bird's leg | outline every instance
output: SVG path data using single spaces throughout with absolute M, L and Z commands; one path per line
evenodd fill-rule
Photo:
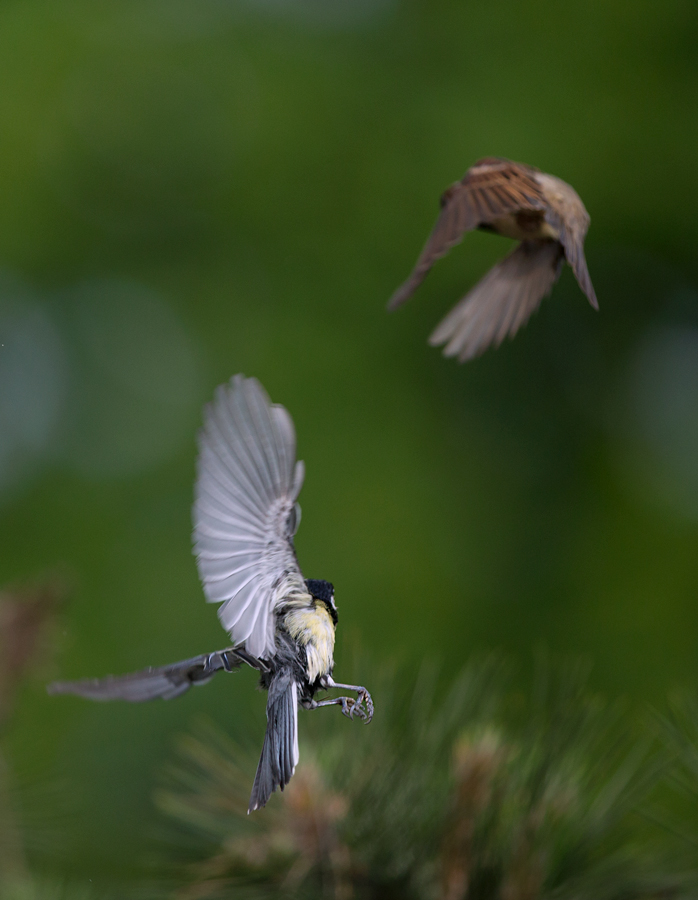
M 310 710 L 333 705 L 340 705 L 343 714 L 349 718 L 354 718 L 355 715 L 363 719 L 366 719 L 366 713 L 358 702 L 352 698 L 346 697 L 340 697 L 318 701 L 312 700 L 301 702 L 305 708 Z
M 318 702 L 316 706 L 338 705 L 342 706 L 342 713 L 352 719 L 356 714 L 368 724 L 372 719 L 374 711 L 374 705 L 370 694 L 365 687 L 345 684 L 335 682 L 329 675 L 324 678 L 326 688 L 336 688 L 354 691 L 357 693 L 357 700 L 345 697 L 336 698 Z

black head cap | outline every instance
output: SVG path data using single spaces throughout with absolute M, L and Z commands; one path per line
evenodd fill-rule
M 317 580 L 309 579 L 304 582 L 311 596 L 324 604 L 330 615 L 335 626 L 337 625 L 338 617 L 336 607 L 334 601 L 334 587 L 332 583 L 324 580 Z
M 309 579 L 304 582 L 310 594 L 316 599 L 320 600 L 333 607 L 334 605 L 334 587 L 332 583 L 324 580 L 317 580 Z

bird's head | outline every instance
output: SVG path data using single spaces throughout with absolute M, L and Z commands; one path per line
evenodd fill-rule
M 322 580 L 307 579 L 305 583 L 308 591 L 314 599 L 321 601 L 327 608 L 335 625 L 337 622 L 337 612 L 334 599 L 334 587 L 332 583 Z

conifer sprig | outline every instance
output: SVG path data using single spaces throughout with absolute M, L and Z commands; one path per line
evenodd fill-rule
M 489 660 L 468 665 L 444 691 L 436 669 L 426 666 L 413 678 L 400 671 L 372 675 L 379 712 L 370 729 L 345 728 L 329 715 L 308 715 L 298 771 L 285 791 L 259 815 L 246 816 L 247 798 L 255 760 L 209 725 L 182 739 L 179 763 L 168 771 L 168 784 L 158 794 L 159 807 L 202 840 L 200 855 L 181 872 L 186 883 L 176 895 L 183 900 L 211 897 L 392 898 L 423 900 L 536 900 L 619 900 L 675 895 L 684 883 L 653 850 L 653 822 L 637 813 L 657 785 L 667 761 L 662 747 L 636 727 L 628 710 L 605 703 L 588 690 L 584 670 L 574 666 L 541 666 L 532 691 L 523 692 L 499 661 Z

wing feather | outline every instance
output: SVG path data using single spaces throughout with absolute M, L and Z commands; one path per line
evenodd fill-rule
M 261 501 L 258 493 L 249 485 L 247 473 L 240 467 L 236 469 L 208 447 L 202 449 L 199 460 L 199 469 L 201 473 L 201 492 L 235 509 L 236 516 L 250 523 L 258 522 L 258 512 Z
M 205 459 L 205 468 L 207 475 L 207 482 L 215 482 L 217 488 L 216 495 L 222 490 L 225 494 L 230 494 L 247 513 L 251 515 L 253 521 L 257 519 L 258 498 L 251 496 L 241 489 L 239 478 L 244 477 L 238 468 L 237 474 L 229 468 L 221 458 L 207 448 L 202 455 Z
M 234 573 L 226 578 L 217 580 L 212 579 L 208 581 L 208 593 L 210 601 L 217 601 L 230 600 L 238 594 L 237 601 L 233 606 L 235 610 L 235 617 L 233 621 L 237 622 L 238 617 L 246 607 L 248 601 L 242 599 L 248 597 L 249 593 L 243 589 L 251 585 L 250 592 L 255 587 L 252 583 L 257 575 L 258 563 L 248 565 L 244 569 Z M 245 639 L 240 638 L 239 644 Z M 238 639 L 236 634 L 236 644 L 238 643 Z
M 213 485 L 208 481 L 203 481 L 201 493 L 201 511 L 208 519 L 213 527 L 221 524 L 226 525 L 234 525 L 249 532 L 250 538 L 254 533 L 260 541 L 264 539 L 264 533 L 258 526 L 258 517 L 250 513 L 244 508 L 237 504 L 233 495 L 226 496 L 225 492 Z
M 272 477 L 269 470 L 269 464 L 265 454 L 266 448 L 265 444 L 266 436 L 264 428 L 260 428 L 254 421 L 252 413 L 249 407 L 249 403 L 254 401 L 254 394 L 247 390 L 247 384 L 243 382 L 239 391 L 234 392 L 228 395 L 228 403 L 232 419 L 231 423 L 234 428 L 233 436 L 234 446 L 239 457 L 243 458 L 249 463 L 250 471 L 254 472 L 260 491 L 260 496 L 268 502 L 273 502 L 276 492 Z
M 260 589 L 255 585 L 245 608 L 241 612 L 236 623 L 236 630 L 239 632 L 241 641 L 247 641 L 257 628 L 258 623 L 262 618 L 265 607 L 263 603 L 258 602 Z M 265 633 L 263 627 L 261 632 Z
M 207 563 L 208 577 L 212 582 L 224 580 L 244 570 L 246 570 L 256 565 L 259 551 L 248 552 L 242 553 L 236 553 L 227 557 L 211 560 Z
M 241 520 L 231 516 L 227 517 L 227 521 L 211 513 L 207 503 L 202 503 L 199 513 L 199 521 L 202 532 L 206 531 L 209 535 L 224 539 L 231 537 L 234 531 L 239 540 L 250 541 L 254 539 L 259 545 L 264 543 L 264 534 L 260 529 L 255 528 Z
M 275 430 L 279 438 L 278 445 L 278 455 L 281 483 L 285 484 L 292 479 L 295 460 L 295 433 L 292 420 L 285 407 L 275 405 L 270 408 Z
M 275 593 L 282 583 L 290 579 L 302 589 L 303 579 L 295 555 L 292 538 L 297 521 L 296 502 L 303 480 L 303 465 L 295 460 L 296 444 L 295 431 L 291 417 L 283 407 L 272 404 L 258 381 L 239 375 L 217 389 L 213 402 L 206 410 L 200 438 L 194 510 L 194 548 L 206 598 L 210 602 L 221 603 L 218 612 L 222 625 L 230 634 L 236 646 L 242 646 L 256 658 L 270 657 L 274 650 L 274 611 Z
M 442 211 L 426 244 L 412 272 L 406 282 L 397 289 L 387 305 L 390 310 L 395 309 L 407 300 L 422 282 L 435 262 L 460 241 L 465 233 L 482 225 L 490 224 L 498 218 L 518 210 L 544 210 L 546 206 L 541 186 L 536 179 L 536 170 L 531 167 L 498 158 L 487 158 L 479 161 L 467 171 L 462 180 L 451 186 L 442 197 Z
M 71 694 L 98 701 L 121 700 L 133 702 L 143 702 L 158 698 L 172 699 L 187 691 L 194 684 L 204 684 L 218 671 L 225 669 L 229 671 L 240 666 L 243 661 L 231 650 L 224 650 L 209 654 L 205 654 L 167 666 L 149 668 L 138 672 L 120 676 L 109 675 L 104 678 L 52 683 L 47 687 L 48 694 Z
M 240 586 L 233 598 L 223 603 L 219 610 L 219 617 L 225 629 L 231 634 L 235 629 L 237 636 L 236 626 L 248 605 L 256 596 L 254 589 L 254 585 L 248 581 Z
M 548 205 L 545 218 L 559 233 L 559 239 L 564 248 L 566 260 L 572 269 L 578 283 L 594 309 L 598 310 L 598 302 L 588 269 L 584 252 L 584 242 L 590 222 L 590 217 L 579 195 L 569 184 L 554 176 L 543 173 L 537 173 L 536 177 L 544 189 Z
M 264 462 L 266 482 L 273 488 L 273 496 L 276 497 L 283 489 L 280 467 L 280 457 L 283 455 L 276 450 L 277 439 L 274 430 L 274 421 L 267 406 L 258 392 L 246 390 L 251 424 L 259 437 L 259 444 L 261 451 L 260 460 Z
M 262 604 L 258 602 L 260 592 L 258 586 L 251 582 L 240 592 L 241 596 L 232 614 L 233 620 L 233 626 L 240 635 L 240 640 L 242 644 L 249 636 L 251 631 L 251 627 L 254 623 L 258 612 L 261 611 Z
M 239 430 L 245 431 L 248 427 L 244 421 L 240 423 L 238 412 L 220 386 L 217 391 L 217 395 L 211 408 L 210 432 L 212 437 L 211 448 L 220 458 L 225 458 L 234 476 L 256 506 L 261 501 L 268 501 L 272 498 L 267 494 L 256 464 L 245 441 L 240 438 Z
M 249 542 L 244 535 L 238 535 L 239 543 L 239 549 L 232 551 L 230 549 L 229 538 L 225 537 L 220 540 L 207 534 L 207 546 L 206 551 L 202 554 L 206 559 L 213 560 L 224 558 L 233 558 L 237 555 L 241 555 L 248 552 L 257 552 L 260 546 L 258 541 Z
M 446 344 L 444 351 L 445 356 L 456 356 L 462 362 L 481 354 L 491 345 L 498 346 L 506 336 L 513 336 L 535 310 L 545 295 L 549 292 L 559 275 L 562 255 L 561 245 L 556 242 L 524 242 L 501 261 L 456 305 L 435 330 L 429 339 L 432 345 Z

